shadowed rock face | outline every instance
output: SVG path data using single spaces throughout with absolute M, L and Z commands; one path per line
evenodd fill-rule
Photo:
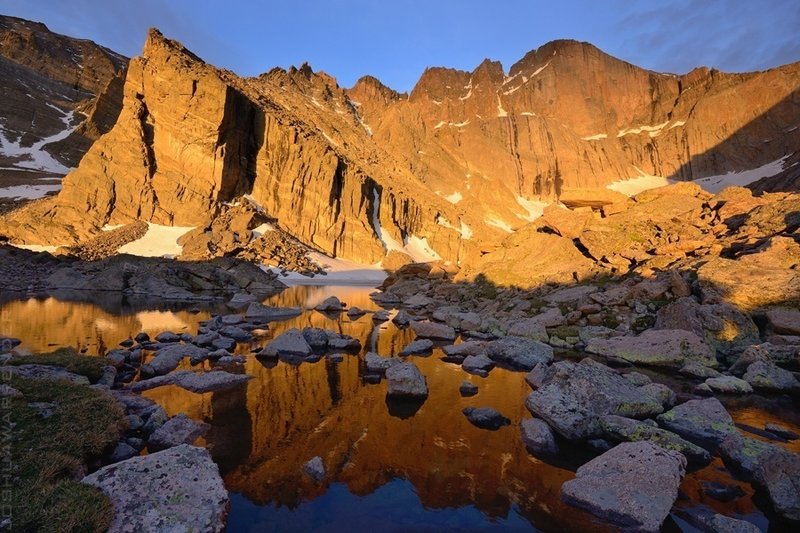
M 76 39 L 53 33 L 43 24 L 0 15 L 0 87 L 3 97 L 0 101 L 1 132 L 8 141 L 28 148 L 69 128 L 75 130 L 70 134 L 43 145 L 40 149 L 55 158 L 56 163 L 49 165 L 46 173 L 50 176 L 64 174 L 67 168 L 75 166 L 94 140 L 111 128 L 119 111 L 120 93 L 115 89 L 120 86 L 127 59 L 88 40 Z M 0 150 L 0 166 L 8 167 L 0 171 L 0 186 L 7 182 L 15 184 L 22 172 L 32 174 L 31 169 L 41 170 L 29 159 L 12 156 L 7 146 Z M 96 99 L 104 91 L 117 97 Z M 23 167 L 24 171 L 10 170 Z
M 472 73 L 442 68 L 427 69 L 410 95 L 399 94 L 369 76 L 345 91 L 327 74 L 313 72 L 309 66 L 273 70 L 255 78 L 242 78 L 208 65 L 178 43 L 151 30 L 141 56 L 131 61 L 124 84 L 112 84 L 122 95 L 122 110 L 112 129 L 91 147 L 78 168 L 66 178 L 59 198 L 16 213 L 6 224 L 8 236 L 23 241 L 41 240 L 43 223 L 50 243 L 69 244 L 94 235 L 106 223 L 119 224 L 138 219 L 167 225 L 201 226 L 218 213 L 223 203 L 247 193 L 290 235 L 326 254 L 372 264 L 396 246 L 421 239 L 442 259 L 468 264 L 533 218 L 531 200 L 577 197 L 580 205 L 597 205 L 586 191 L 622 179 L 651 174 L 684 180 L 761 166 L 793 153 L 800 140 L 800 131 L 791 128 L 800 116 L 796 95 L 800 82 L 798 64 L 758 73 L 732 75 L 701 68 L 682 76 L 649 72 L 614 58 L 586 43 L 557 40 L 529 53 L 505 74 L 501 64 L 485 60 Z M 536 234 L 538 248 L 556 249 L 573 263 L 583 263 L 583 255 L 559 240 L 554 247 Z M 114 99 L 110 91 L 96 101 L 98 110 Z M 598 239 L 581 239 L 594 257 Z M 492 258 L 502 264 L 514 259 L 500 255 Z M 621 205 L 621 197 L 601 201 Z

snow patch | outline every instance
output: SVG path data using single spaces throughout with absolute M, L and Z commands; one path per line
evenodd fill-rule
M 712 193 L 717 193 L 726 187 L 735 186 L 745 186 L 762 178 L 774 176 L 778 174 L 784 170 L 784 164 L 789 156 L 787 155 L 782 158 L 753 169 L 736 172 L 729 172 L 722 175 L 710 176 L 693 180 L 705 190 Z
M 521 217 L 528 221 L 532 221 L 541 217 L 545 208 L 549 205 L 549 203 L 537 200 L 531 200 L 518 195 L 516 198 L 517 203 L 528 212 L 528 216 Z
M 629 196 L 634 196 L 646 190 L 662 187 L 676 182 L 660 176 L 649 175 L 637 167 L 634 167 L 638 174 L 636 177 L 628 179 L 615 181 L 605 187 Z
M 288 285 L 331 285 L 335 284 L 344 285 L 357 285 L 376 286 L 383 282 L 387 275 L 379 263 L 371 265 L 358 263 L 337 258 L 333 258 L 317 252 L 309 252 L 307 256 L 324 268 L 328 275 L 311 277 L 295 272 L 288 272 L 285 277 L 278 268 L 261 265 L 262 270 L 276 272 L 279 280 Z
M 176 242 L 181 236 L 196 228 L 192 227 L 166 226 L 156 224 L 148 223 L 148 229 L 144 236 L 121 247 L 117 252 L 144 257 L 165 257 L 172 258 L 181 254 L 183 247 Z
M 506 117 L 509 115 L 508 114 L 504 108 L 503 108 L 501 100 L 498 94 L 497 99 L 497 116 L 503 118 L 501 117 Z
M 470 228 L 462 221 L 460 223 L 460 228 L 457 228 L 450 223 L 445 217 L 441 215 L 437 217 L 436 223 L 440 225 L 447 228 L 452 229 L 458 232 L 463 240 L 468 240 L 472 237 L 472 232 Z
M 605 139 L 609 136 L 608 135 L 604 133 L 593 135 L 591 136 L 581 137 L 582 140 L 589 141 Z
M 277 228 L 273 224 L 265 223 L 260 225 L 252 230 L 253 238 L 254 239 L 261 237 L 265 233 L 273 231 L 277 231 Z
M 63 114 L 61 119 L 65 126 L 65 129 L 55 134 L 40 140 L 28 147 L 21 146 L 19 142 L 13 142 L 5 136 L 6 128 L 0 125 L 0 154 L 13 158 L 21 158 L 21 160 L 14 163 L 15 167 L 44 171 L 64 175 L 72 169 L 63 165 L 44 149 L 46 145 L 60 141 L 66 138 L 76 129 L 77 125 L 71 126 L 74 115 L 73 111 L 65 113 L 56 107 L 51 106 Z
M 407 240 L 407 243 L 405 247 L 405 252 L 413 258 L 415 262 L 428 262 L 442 259 L 440 255 L 428 245 L 427 238 L 421 238 L 414 235 L 410 235 Z
M 512 227 L 507 223 L 501 219 L 494 217 L 486 217 L 485 222 L 489 225 L 497 228 L 508 233 L 513 233 L 514 231 Z
M 55 184 L 41 184 L 35 185 L 25 184 L 0 188 L 0 198 L 6 198 L 18 200 L 25 199 L 36 199 L 41 198 L 52 192 L 58 192 L 61 188 L 61 183 Z
M 536 116 L 536 114 L 532 112 L 527 112 L 521 112 L 520 115 L 525 116 Z
M 463 199 L 463 197 L 460 193 L 456 191 L 449 195 L 444 197 L 444 199 L 453 204 L 457 204 L 459 202 Z
M 633 128 L 629 128 L 623 129 L 618 132 L 617 137 L 622 137 L 626 135 L 633 134 L 638 134 L 646 132 L 652 137 L 659 135 L 664 128 L 669 124 L 669 120 L 663 123 L 655 126 L 640 126 Z

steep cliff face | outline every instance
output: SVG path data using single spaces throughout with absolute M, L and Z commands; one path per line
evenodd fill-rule
M 364 263 L 375 263 L 394 250 L 423 258 L 473 263 L 539 214 L 546 201 L 578 196 L 588 206 L 585 189 L 602 189 L 611 182 L 648 175 L 684 180 L 758 168 L 781 160 L 790 174 L 800 141 L 800 63 L 752 74 L 728 74 L 701 68 L 682 76 L 649 72 L 614 58 L 586 43 L 557 40 L 529 53 L 506 73 L 499 63 L 486 60 L 472 72 L 440 68 L 427 69 L 410 95 L 396 93 L 371 76 L 360 79 L 352 89 L 341 89 L 333 77 L 310 68 L 274 69 L 256 78 L 243 78 L 208 65 L 179 44 L 151 30 L 141 57 L 131 60 L 125 79 L 114 77 L 93 108 L 100 109 L 121 98 L 123 108 L 112 128 L 91 147 L 76 170 L 67 177 L 58 199 L 36 203 L 3 219 L 3 233 L 15 241 L 72 243 L 97 233 L 102 226 L 139 220 L 183 226 L 200 226 L 243 194 L 261 206 L 286 232 L 323 253 Z
M 94 106 L 95 100 L 124 69 L 127 59 L 90 41 L 71 38 L 50 32 L 45 25 L 12 17 L 0 16 L 0 91 L 4 95 L 0 100 L 0 168 L 0 187 L 16 184 L 26 176 L 60 176 L 76 165 L 93 141 L 108 130 L 119 112 L 119 98 L 112 100 L 99 107 Z

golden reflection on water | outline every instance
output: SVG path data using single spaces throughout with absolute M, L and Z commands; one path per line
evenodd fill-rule
M 326 360 L 294 366 L 281 362 L 270 364 L 248 356 L 244 371 L 255 378 L 238 390 L 216 393 L 197 394 L 169 385 L 143 393 L 165 407 L 170 416 L 182 412 L 212 425 L 204 441 L 220 465 L 228 489 L 258 504 L 276 504 L 294 507 L 325 492 L 327 485 L 314 485 L 302 471 L 303 464 L 316 455 L 322 457 L 328 473 L 327 483 L 342 482 L 356 495 L 367 495 L 397 477 L 412 482 L 424 507 L 434 508 L 474 505 L 491 517 L 505 517 L 513 504 L 539 528 L 582 531 L 603 530 L 590 515 L 561 503 L 559 487 L 575 473 L 539 460 L 527 453 L 519 434 L 519 421 L 529 416 L 523 402 L 530 390 L 522 373 L 496 369 L 485 379 L 464 373 L 459 365 L 443 362 L 438 348 L 432 356 L 410 358 L 427 378 L 430 394 L 424 403 L 415 406 L 387 404 L 385 382 L 373 384 L 363 380 L 363 354 L 345 356 L 340 364 Z M 106 350 L 142 330 L 154 334 L 164 330 L 196 332 L 197 323 L 210 317 L 211 308 L 194 314 L 187 311 L 121 310 L 121 315 L 88 303 L 70 303 L 49 299 L 6 303 L 0 307 L 0 334 L 21 337 L 27 350 L 38 351 L 65 344 Z M 309 311 L 294 319 L 271 323 L 266 336 L 236 350 L 244 355 L 291 327 L 315 326 L 358 337 L 364 347 L 386 355 L 397 354 L 414 336 L 390 323 L 375 325 L 369 314 L 355 320 Z M 750 484 L 735 480 L 718 459 L 709 466 L 687 475 L 680 489 L 688 497 L 677 502 L 678 509 L 704 504 L 724 514 L 749 515 L 755 512 Z M 378 309 L 367 296 L 372 288 L 296 286 L 266 300 L 272 305 L 310 308 L 332 294 L 362 309 Z M 758 427 L 773 421 L 800 430 L 797 420 L 786 421 L 767 407 L 755 405 L 728 405 L 736 421 Z M 510 418 L 513 424 L 494 432 L 472 426 L 460 411 L 467 406 L 491 406 Z M 726 504 L 704 496 L 700 487 L 705 480 L 740 486 L 746 495 Z M 464 378 L 480 386 L 477 396 L 462 399 L 457 389 Z M 800 452 L 800 442 L 786 446 Z

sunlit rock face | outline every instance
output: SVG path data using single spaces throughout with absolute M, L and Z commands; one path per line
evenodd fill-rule
M 505 72 L 501 64 L 486 60 L 471 72 L 442 68 L 428 68 L 410 94 L 399 94 L 369 76 L 348 89 L 342 89 L 331 76 L 309 68 L 274 69 L 256 78 L 242 78 L 209 65 L 179 44 L 151 30 L 140 57 L 131 60 L 121 93 L 122 110 L 112 129 L 92 146 L 77 169 L 66 178 L 59 198 L 17 212 L 3 221 L 7 237 L 26 242 L 74 243 L 97 233 L 100 227 L 140 219 L 160 224 L 198 226 L 217 214 L 224 203 L 246 194 L 268 212 L 287 233 L 324 254 L 365 263 L 379 262 L 389 252 L 425 250 L 425 256 L 468 265 L 541 213 L 545 203 L 579 196 L 582 206 L 623 202 L 622 195 L 604 189 L 610 184 L 633 178 L 651 183 L 708 178 L 708 187 L 719 187 L 721 174 L 740 181 L 775 175 L 773 182 L 757 184 L 760 188 L 786 187 L 798 169 L 791 164 L 800 140 L 800 108 L 796 96 L 800 81 L 797 63 L 759 73 L 729 74 L 702 68 L 681 76 L 651 72 L 613 58 L 588 43 L 557 40 L 531 52 Z M 603 190 L 602 199 L 591 199 L 591 190 Z

